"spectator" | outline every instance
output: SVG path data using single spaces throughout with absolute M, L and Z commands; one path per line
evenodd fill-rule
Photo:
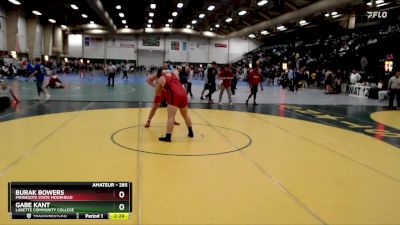
M 215 80 L 217 75 L 218 75 L 217 65 L 215 61 L 210 64 L 212 65 L 207 71 L 207 76 L 208 88 L 209 92 L 207 96 L 209 103 L 211 103 L 213 102 L 212 98 L 212 94 L 216 91 L 216 84 Z
M 389 104 L 389 109 L 391 110 L 396 109 L 393 104 L 395 97 L 397 102 L 397 107 L 400 107 L 400 69 L 397 69 L 394 71 L 395 73 L 390 79 L 388 83 Z
M 185 70 L 186 74 L 188 75 L 187 78 L 187 83 L 186 90 L 189 95 L 190 93 L 190 95 L 193 100 L 192 85 L 193 75 L 193 71 L 191 67 L 187 66 L 186 65 Z
M 360 63 L 361 65 L 362 72 L 366 72 L 365 71 L 368 65 L 368 61 L 366 57 L 364 55 L 361 59 Z
M 355 71 L 357 70 L 353 70 L 351 74 L 350 75 L 350 83 L 353 84 L 359 83 L 361 79 L 361 75 L 357 72 Z
M 186 91 L 187 90 L 188 80 L 188 73 L 187 73 L 185 68 L 182 66 L 178 66 L 177 69 L 179 73 L 179 76 L 181 84 L 185 87 Z
M 210 67 L 211 69 L 211 65 L 209 64 L 208 63 L 206 70 L 204 71 L 204 75 L 203 77 L 204 81 L 204 85 L 203 90 L 202 90 L 200 99 L 203 100 L 205 100 L 204 97 L 203 97 L 206 90 L 209 90 L 208 79 L 208 71 Z
M 378 101 L 383 102 L 386 96 L 388 96 L 388 92 L 386 87 L 385 89 L 385 84 L 383 80 L 380 80 L 378 83 L 377 87 L 378 89 Z
M 292 68 L 289 68 L 287 75 L 287 76 L 289 83 L 289 90 L 294 91 L 294 72 Z
M 232 83 L 231 88 L 232 95 L 235 95 L 235 92 L 237 88 L 237 84 L 239 75 L 238 74 L 238 70 L 233 67 L 231 67 L 231 72 L 233 75 Z
M 232 100 L 231 86 L 232 82 L 234 76 L 232 72 L 231 72 L 228 64 L 226 64 L 219 74 L 219 79 L 222 80 L 222 84 L 220 85 L 219 104 L 220 105 L 222 105 L 222 98 L 224 90 L 226 90 L 228 95 L 229 103 L 231 106 L 233 105 Z
M 248 97 L 246 101 L 246 106 L 251 97 L 253 97 L 253 105 L 257 105 L 256 101 L 256 97 L 258 90 L 258 86 L 260 83 L 261 89 L 262 91 L 263 89 L 261 82 L 262 80 L 262 75 L 260 74 L 258 66 L 257 66 L 252 70 L 250 72 L 248 81 L 249 83 L 251 93 Z
M 332 86 L 333 84 L 333 73 L 329 70 L 327 70 L 326 75 L 324 82 L 325 92 L 327 94 L 332 94 L 333 92 Z

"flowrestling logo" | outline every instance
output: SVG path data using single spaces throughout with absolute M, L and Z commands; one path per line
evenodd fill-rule
M 373 19 L 377 18 L 379 19 L 383 19 L 387 18 L 388 14 L 387 11 L 368 11 L 367 14 L 368 15 L 368 19 Z

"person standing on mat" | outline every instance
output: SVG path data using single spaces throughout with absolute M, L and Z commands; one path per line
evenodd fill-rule
M 253 99 L 254 97 L 253 105 L 257 105 L 256 101 L 256 97 L 258 90 L 258 86 L 260 83 L 261 89 L 262 91 L 263 89 L 261 79 L 262 79 L 261 74 L 259 71 L 258 65 L 256 65 L 255 68 L 250 71 L 248 79 L 249 84 L 251 93 L 246 101 L 246 106 L 248 103 L 248 102 L 253 95 Z
M 47 101 L 50 97 L 50 96 L 45 90 L 43 87 L 43 85 L 44 79 L 46 75 L 46 71 L 45 67 L 41 64 L 41 60 L 40 58 L 36 58 L 35 61 L 36 62 L 33 73 L 31 73 L 29 77 L 35 76 L 36 78 L 36 84 L 38 96 L 34 99 L 39 101 L 40 97 L 41 92 L 42 93 L 45 95 Z
M 229 103 L 232 107 L 233 103 L 232 102 L 232 96 L 231 87 L 232 81 L 234 76 L 230 70 L 229 66 L 230 65 L 226 64 L 219 74 L 219 79 L 222 80 L 222 84 L 220 86 L 219 101 L 219 105 L 222 105 L 222 98 L 224 91 L 225 90 L 226 90 L 228 95 Z
M 122 78 L 124 81 L 125 77 L 128 81 L 128 75 L 129 67 L 127 63 L 127 60 L 122 66 L 123 74 L 123 78 Z
M 86 67 L 84 63 L 82 61 L 79 65 L 79 68 L 80 72 L 79 72 L 81 80 L 83 78 L 85 78 L 85 67 Z
M 190 117 L 188 113 L 188 101 L 187 94 L 185 89 L 182 85 L 177 74 L 175 73 L 171 73 L 166 70 L 162 70 L 162 76 L 157 80 L 156 93 L 157 96 L 161 96 L 164 89 L 168 93 L 166 97 L 168 105 L 167 108 L 168 114 L 167 127 L 167 131 L 165 136 L 159 138 L 160 141 L 167 142 L 171 142 L 171 138 L 173 130 L 175 118 L 178 108 L 185 121 L 186 125 L 188 129 L 188 137 L 193 138 L 194 136 L 192 128 L 192 122 Z
M 237 88 L 235 87 L 237 87 L 238 79 L 239 75 L 238 77 L 238 70 L 236 68 L 232 67 L 231 69 L 232 75 L 233 73 L 233 78 L 231 88 L 232 95 L 235 95 L 236 92 L 235 92 Z
M 209 90 L 208 83 L 208 69 L 212 66 L 208 65 L 207 66 L 206 70 L 204 70 L 203 78 L 204 80 L 204 85 L 203 90 L 202 90 L 200 99 L 203 100 L 205 100 L 204 97 L 203 97 L 206 90 Z
M 190 68 L 193 66 L 187 66 L 186 65 L 185 70 L 188 75 L 187 80 L 187 84 L 186 88 L 188 95 L 189 93 L 192 99 L 195 97 L 193 97 L 192 88 L 193 72 L 193 68 Z
M 397 103 L 397 107 L 400 107 L 400 69 L 396 69 L 395 72 L 395 73 L 390 79 L 388 83 L 388 87 L 389 103 L 389 109 L 391 110 L 396 109 L 394 106 L 394 99 L 396 98 Z
M 180 83 L 184 86 L 185 90 L 187 90 L 188 82 L 188 74 L 186 68 L 187 67 L 181 66 L 177 66 L 177 70 L 179 71 L 179 75 Z
M 93 74 L 93 64 L 89 61 L 87 65 L 88 75 L 91 76 L 89 77 L 93 79 L 94 75 Z
M 111 62 L 108 68 L 108 84 L 107 86 L 115 87 L 114 86 L 114 82 L 117 69 L 115 65 L 112 63 Z M 112 84 L 111 82 L 112 80 Z
M 216 90 L 216 77 L 218 74 L 217 65 L 215 61 L 214 60 L 211 64 L 213 65 L 207 70 L 207 76 L 208 88 L 209 92 L 207 95 L 207 96 L 209 103 L 213 103 L 212 96 L 212 95 Z
M 160 107 L 161 103 L 165 98 L 165 96 L 163 95 L 155 95 L 153 103 L 153 106 L 150 111 L 147 121 L 145 125 L 145 128 L 149 128 L 151 123 L 151 121 L 155 114 L 158 108 Z M 153 82 L 156 81 L 162 74 L 160 73 L 164 70 L 168 70 L 168 63 L 164 63 L 162 69 L 158 69 L 157 73 L 149 76 L 146 81 L 147 84 L 153 87 L 156 87 L 156 84 Z M 179 123 L 175 121 L 175 125 L 179 125 Z M 163 92 L 163 94 L 168 94 L 164 92 Z

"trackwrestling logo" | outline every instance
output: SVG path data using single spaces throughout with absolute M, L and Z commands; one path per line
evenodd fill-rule
M 376 11 L 369 11 L 367 12 L 368 16 L 368 19 L 374 19 L 376 18 L 383 19 L 387 18 L 388 14 L 387 11 L 378 12 Z

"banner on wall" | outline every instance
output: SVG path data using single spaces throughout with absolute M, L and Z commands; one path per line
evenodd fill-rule
M 103 38 L 97 37 L 85 37 L 85 46 L 99 47 L 103 46 Z
M 179 51 L 179 41 L 171 41 L 171 50 Z
M 192 42 L 190 44 L 190 49 L 191 51 L 195 51 L 199 50 L 203 48 L 208 48 L 208 44 L 204 43 Z
M 194 50 L 199 48 L 199 43 L 190 43 L 190 50 Z
M 143 39 L 143 46 L 160 46 L 160 40 L 161 38 L 157 36 L 144 36 Z
M 130 40 L 114 39 L 108 39 L 107 42 L 107 47 L 116 47 L 131 48 L 135 48 L 135 41 Z
M 120 47 L 129 48 L 135 48 L 135 41 L 131 40 L 120 40 Z
M 215 47 L 218 48 L 227 48 L 228 46 L 228 44 L 222 43 L 215 43 Z
M 108 39 L 107 42 L 107 47 L 120 47 L 120 40 L 118 39 Z

